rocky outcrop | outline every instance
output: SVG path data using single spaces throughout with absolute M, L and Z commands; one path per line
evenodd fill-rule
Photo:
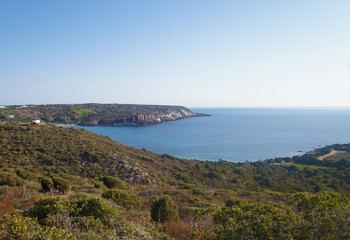
M 137 162 L 127 157 L 122 158 L 124 159 L 114 161 L 114 163 L 108 166 L 110 175 L 114 175 L 119 177 L 127 182 L 132 183 L 144 184 L 155 183 L 155 181 L 151 180 L 151 176 L 145 171 L 143 166 L 142 166 Z
M 143 114 L 133 115 L 129 117 L 110 119 L 106 119 L 96 120 L 84 123 L 78 124 L 84 126 L 144 126 L 148 125 L 157 124 L 168 121 L 173 121 L 189 117 L 206 116 L 209 115 L 194 112 L 181 109 L 176 111 L 175 110 L 169 111 L 165 114 L 161 114 L 157 112 L 153 114 Z

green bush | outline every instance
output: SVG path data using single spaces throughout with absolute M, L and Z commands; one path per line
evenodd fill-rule
M 252 203 L 246 204 L 242 207 L 225 207 L 216 213 L 215 213 L 213 218 L 215 225 L 216 239 L 227 239 L 227 236 L 230 236 L 230 239 L 294 239 L 293 235 L 293 231 L 299 218 L 289 207 L 271 203 L 266 203 L 259 202 L 257 203 Z
M 304 218 L 301 229 L 302 229 L 295 239 L 349 239 L 350 235 L 350 199 L 344 195 L 337 192 L 323 191 L 316 194 L 304 193 L 298 193 L 294 195 L 294 204 L 298 211 Z
M 15 174 L 7 172 L 0 172 L 0 185 L 18 186 L 22 185 L 23 184 L 23 180 Z
M 135 209 L 139 210 L 141 207 L 141 199 L 138 195 L 134 194 L 131 193 L 125 190 L 115 189 L 111 189 L 103 193 L 102 197 L 108 199 L 110 199 L 117 204 L 129 210 L 130 209 Z
M 94 181 L 94 187 L 97 188 L 106 189 L 106 186 L 103 182 L 99 181 Z
M 40 181 L 43 191 L 47 192 L 52 190 L 53 186 L 53 182 L 51 178 L 47 177 L 43 177 Z
M 160 197 L 156 200 L 153 203 L 151 209 L 151 215 L 152 219 L 156 222 L 164 223 L 165 222 L 178 222 L 179 220 L 178 206 L 176 205 L 170 196 L 165 195 Z
M 23 179 L 31 180 L 36 181 L 38 178 L 39 177 L 35 174 L 29 171 L 22 169 L 18 169 L 16 172 L 17 175 Z
M 52 180 L 53 180 L 53 184 L 54 188 L 60 191 L 60 192 L 65 194 L 66 193 L 70 191 L 71 186 L 70 182 L 60 177 L 53 177 Z
M 72 199 L 70 202 L 71 210 L 71 215 L 80 217 L 83 216 L 88 217 L 90 216 L 95 218 L 96 219 L 100 219 L 104 221 L 107 221 L 112 218 L 115 219 L 121 220 L 121 218 L 116 210 L 104 199 L 97 197 L 87 197 L 89 198 L 81 199 Z
M 36 218 L 40 224 L 47 224 L 47 220 L 51 218 L 51 219 L 58 215 L 61 216 L 68 216 L 68 218 L 81 217 L 92 217 L 96 219 L 101 219 L 107 222 L 110 218 L 121 220 L 121 218 L 116 210 L 105 200 L 101 198 L 97 197 L 90 197 L 79 199 L 75 199 L 69 200 L 59 197 L 48 197 L 35 202 L 34 207 L 24 212 L 25 216 Z
M 35 202 L 34 207 L 24 212 L 24 215 L 30 217 L 37 218 L 40 224 L 45 224 L 46 219 L 50 216 L 57 214 L 62 214 L 70 212 L 70 210 L 69 201 L 63 198 L 59 197 L 47 197 L 49 198 L 44 198 L 39 200 Z
M 243 200 L 238 198 L 232 197 L 230 197 L 230 198 L 226 200 L 225 205 L 227 207 L 234 207 L 234 206 L 238 207 L 242 206 L 243 202 Z
M 119 179 L 115 177 L 110 176 L 106 176 L 102 178 L 103 183 L 109 188 L 111 189 L 112 188 L 117 188 L 122 189 L 126 187 L 126 183 L 120 179 Z
M 203 195 L 208 194 L 208 190 L 207 190 L 203 188 L 195 187 L 197 188 L 193 188 L 192 191 L 192 193 L 195 195 Z
M 65 240 L 73 240 L 77 238 L 73 235 L 65 230 L 54 227 L 40 226 L 34 219 L 26 217 L 19 215 L 4 215 L 0 220 L 0 235 L 1 239 L 21 239 L 52 240 L 56 240 L 60 239 Z

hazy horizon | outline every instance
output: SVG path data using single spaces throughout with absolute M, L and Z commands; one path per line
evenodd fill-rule
M 349 109 L 350 111 L 350 106 L 191 106 L 175 104 L 172 104 L 168 106 L 181 106 L 192 109 L 228 109 L 233 108 L 231 109 L 237 108 L 237 109 L 241 108 L 254 109 L 254 108 L 259 109 Z M 61 105 L 90 104 L 119 104 L 124 105 L 122 104 L 129 105 L 127 104 L 134 105 L 168 105 L 166 104 L 158 104 L 136 103 L 116 103 L 118 102 L 111 103 L 89 102 L 83 102 L 81 103 L 39 103 L 35 104 L 31 103 L 6 104 L 0 104 L 0 106 L 11 106 L 32 105 Z

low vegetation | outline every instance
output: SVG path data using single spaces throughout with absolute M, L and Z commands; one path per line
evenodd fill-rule
M 215 239 L 350 239 L 350 208 L 348 195 L 350 191 L 350 145 L 332 145 L 297 157 L 270 159 L 265 161 L 238 163 L 222 161 L 215 162 L 179 159 L 166 154 L 161 155 L 123 145 L 85 130 L 52 126 L 2 124 L 0 130 L 0 239 Z M 337 154 L 328 154 L 335 150 Z

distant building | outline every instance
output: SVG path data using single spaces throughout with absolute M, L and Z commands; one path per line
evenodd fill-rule
M 40 124 L 40 120 L 32 120 L 32 122 L 30 123 L 35 124 Z
M 0 108 L 5 108 L 5 106 L 0 106 Z

